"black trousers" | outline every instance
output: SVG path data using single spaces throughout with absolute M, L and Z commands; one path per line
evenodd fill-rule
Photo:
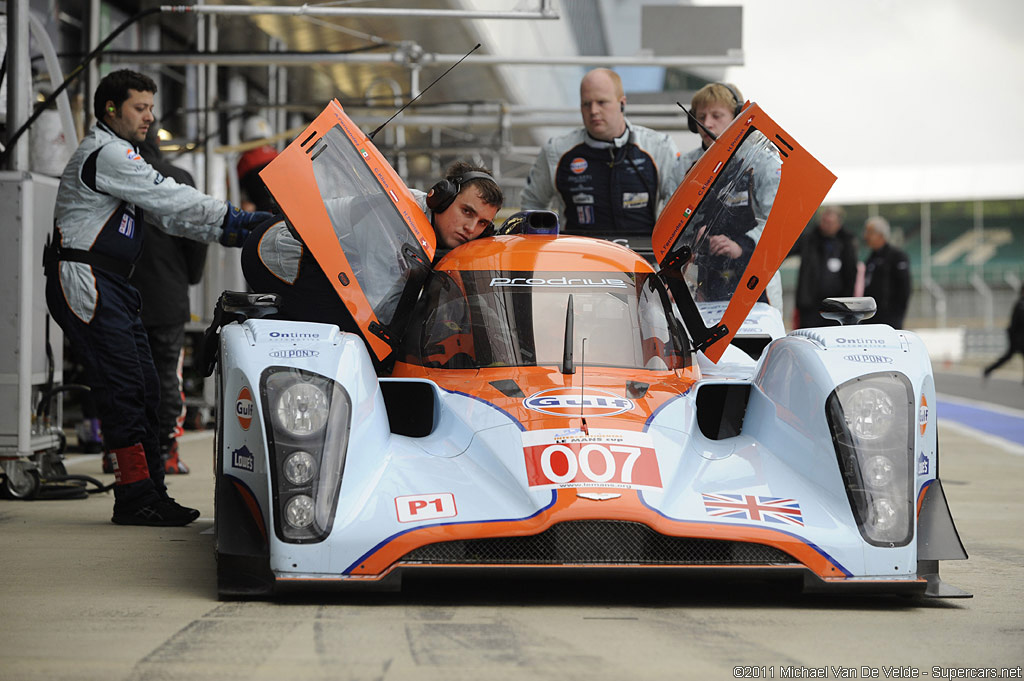
M 184 323 L 146 327 L 149 345 L 159 383 L 159 406 L 157 410 L 157 434 L 163 451 L 167 452 L 175 439 L 181 434 L 185 416 L 185 407 L 182 378 L 183 358 L 183 350 L 185 335 Z
M 1005 353 L 994 362 L 985 368 L 985 374 L 987 375 L 1007 362 L 1018 352 L 1024 355 L 1024 346 L 1014 343 L 1014 339 L 1010 331 L 1008 331 L 1009 341 L 1008 348 Z
M 125 278 L 93 268 L 97 290 L 97 301 L 93 318 L 85 322 L 71 310 L 65 299 L 57 273 L 47 277 L 46 294 L 49 313 L 61 327 L 85 369 L 85 378 L 101 421 L 105 449 L 113 451 L 141 443 L 144 450 L 149 479 L 115 486 L 115 499 L 125 501 L 153 497 L 153 491 L 164 493 L 164 470 L 157 432 L 157 411 L 159 403 L 159 383 L 147 336 L 140 317 L 140 295 Z

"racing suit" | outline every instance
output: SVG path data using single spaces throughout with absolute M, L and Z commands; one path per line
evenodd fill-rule
M 115 508 L 141 506 L 166 498 L 157 429 L 159 383 L 140 315 L 141 299 L 128 278 L 143 245 L 143 210 L 158 222 L 166 232 L 210 243 L 220 237 L 229 205 L 159 173 L 142 159 L 136 146 L 115 134 L 109 127 L 99 122 L 84 139 L 63 171 L 54 212 L 54 235 L 44 254 L 47 306 L 86 367 L 86 378 L 102 424 L 105 446 L 116 458 Z
M 641 126 L 632 125 L 627 121 L 624 134 L 611 142 L 594 139 L 584 128 L 547 140 L 531 169 L 521 198 L 522 209 L 551 209 L 559 213 L 564 232 L 606 232 L 651 233 L 658 215 L 681 181 L 685 171 L 679 165 L 679 152 L 670 136 Z

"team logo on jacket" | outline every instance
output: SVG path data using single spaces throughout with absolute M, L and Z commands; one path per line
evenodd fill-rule
M 235 410 L 236 416 L 240 425 L 243 430 L 248 430 L 251 424 L 254 413 L 254 404 L 251 391 L 248 386 L 243 386 L 238 395 L 235 406 Z
M 134 232 L 134 227 L 135 223 L 133 217 L 127 214 L 124 214 L 118 229 L 119 233 L 129 238 L 133 238 Z
M 569 167 L 572 173 L 576 174 L 580 174 L 586 171 L 588 167 L 588 163 L 585 158 L 579 157 L 575 157 L 570 163 Z
M 569 387 L 559 387 L 545 390 L 535 393 L 524 400 L 523 404 L 527 409 L 554 416 L 613 416 L 634 409 L 634 403 L 629 399 L 608 391 L 597 389 L 588 389 L 584 391 Z
M 624 192 L 622 198 L 622 205 L 624 209 L 639 208 L 643 208 L 648 205 L 649 195 L 647 192 Z

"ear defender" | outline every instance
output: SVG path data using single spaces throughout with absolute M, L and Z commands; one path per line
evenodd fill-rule
M 494 182 L 493 177 L 486 173 L 475 171 L 444 179 L 438 182 L 431 188 L 426 197 L 427 207 L 435 214 L 441 213 L 450 207 L 466 182 L 475 179 L 488 179 Z

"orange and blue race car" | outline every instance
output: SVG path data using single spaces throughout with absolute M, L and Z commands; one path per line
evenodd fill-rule
M 266 184 L 350 311 L 360 333 L 343 332 L 335 325 L 274 319 L 276 299 L 269 295 L 224 293 L 217 314 L 216 548 L 219 593 L 223 596 L 265 595 L 301 588 L 398 589 L 404 575 L 442 571 L 657 571 L 680 576 L 706 571 L 801 580 L 806 590 L 854 590 L 966 597 L 939 579 L 938 560 L 966 558 L 939 481 L 934 382 L 927 351 L 916 334 L 879 325 L 857 326 L 874 309 L 871 299 L 829 299 L 822 309 L 840 324 L 786 333 L 768 285 L 835 178 L 755 104 L 749 104 L 687 175 L 650 234 L 650 260 L 620 245 L 584 236 L 530 234 L 511 226 L 451 250 L 432 267 L 436 245 L 431 226 L 401 179 L 335 101 L 262 173 Z

